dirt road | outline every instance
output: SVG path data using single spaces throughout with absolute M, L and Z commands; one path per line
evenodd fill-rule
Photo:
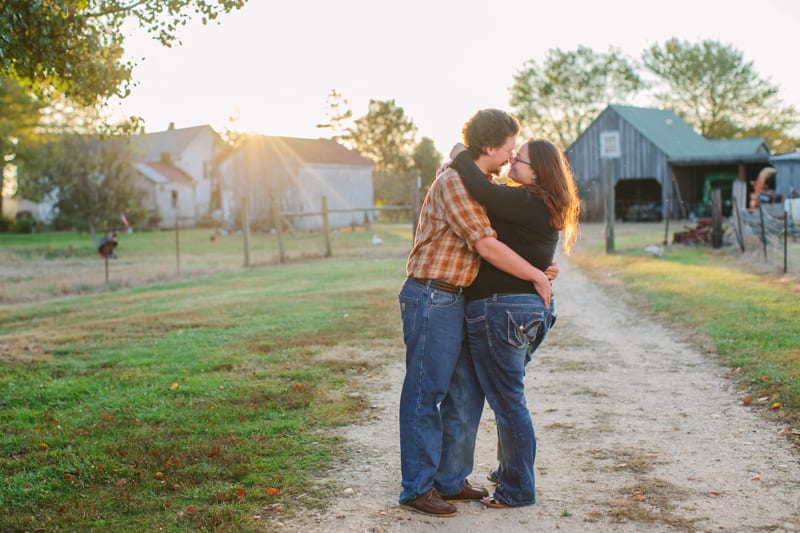
M 537 505 L 507 510 L 484 509 L 479 502 L 460 503 L 456 518 L 434 518 L 405 510 L 396 504 L 400 488 L 397 407 L 403 372 L 400 334 L 391 362 L 367 389 L 371 411 L 363 425 L 343 428 L 351 458 L 322 482 L 334 482 L 341 492 L 329 508 L 283 523 L 277 521 L 261 522 L 270 530 L 313 532 L 553 532 L 649 532 L 700 531 L 717 532 L 800 531 L 800 457 L 778 427 L 739 403 L 743 395 L 729 371 L 682 338 L 681 331 L 669 330 L 625 304 L 619 296 L 599 289 L 564 259 L 558 259 L 562 270 L 555 291 L 560 318 L 527 370 L 527 391 L 538 442 L 536 465 L 538 497 Z M 495 463 L 496 434 L 493 413 L 487 408 L 483 416 L 472 482 L 492 488 L 485 478 Z

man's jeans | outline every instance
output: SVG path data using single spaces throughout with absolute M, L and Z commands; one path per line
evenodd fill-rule
M 500 462 L 495 497 L 512 506 L 534 504 L 535 500 L 535 487 L 534 464 L 536 452 L 535 433 L 526 401 L 524 381 L 525 367 L 555 321 L 554 302 L 548 310 L 539 296 L 534 294 L 499 294 L 488 298 L 470 302 L 466 306 L 467 335 L 475 370 L 488 402 L 495 414 L 498 432 L 498 458 Z
M 406 372 L 400 400 L 400 434 L 402 489 L 399 501 L 403 503 L 435 488 L 443 495 L 459 493 L 463 488 L 465 480 L 472 470 L 476 437 L 484 400 L 472 363 L 464 333 L 464 295 L 444 292 L 407 279 L 400 292 L 399 299 L 406 352 Z

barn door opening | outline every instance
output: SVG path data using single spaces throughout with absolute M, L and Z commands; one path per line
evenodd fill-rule
M 659 221 L 663 220 L 662 189 L 661 184 L 654 178 L 636 178 L 619 180 L 615 187 L 615 205 L 617 216 L 624 221 Z

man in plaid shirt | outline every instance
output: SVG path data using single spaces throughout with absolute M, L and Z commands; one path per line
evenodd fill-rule
M 497 239 L 484 209 L 471 198 L 457 172 L 450 167 L 438 174 L 423 202 L 413 246 L 406 265 L 407 276 L 399 295 L 406 354 L 406 373 L 400 399 L 400 429 L 402 488 L 399 503 L 412 510 L 436 516 L 453 516 L 457 507 L 448 501 L 481 499 L 489 494 L 485 489 L 473 487 L 466 479 L 472 470 L 476 435 L 483 407 L 484 397 L 470 359 L 464 331 L 465 300 L 461 290 L 475 281 L 481 258 L 504 271 L 531 282 L 549 307 L 550 282 L 544 273 L 530 264 Z M 481 149 L 476 164 L 488 175 L 495 174 L 511 158 L 520 126 L 515 118 L 500 110 L 486 109 L 478 112 L 466 123 L 462 132 L 464 144 Z

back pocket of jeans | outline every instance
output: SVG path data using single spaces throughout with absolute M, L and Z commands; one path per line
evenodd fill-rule
M 507 311 L 507 337 L 508 343 L 519 348 L 525 347 L 536 339 L 542 326 L 543 317 L 540 313 L 518 312 Z

